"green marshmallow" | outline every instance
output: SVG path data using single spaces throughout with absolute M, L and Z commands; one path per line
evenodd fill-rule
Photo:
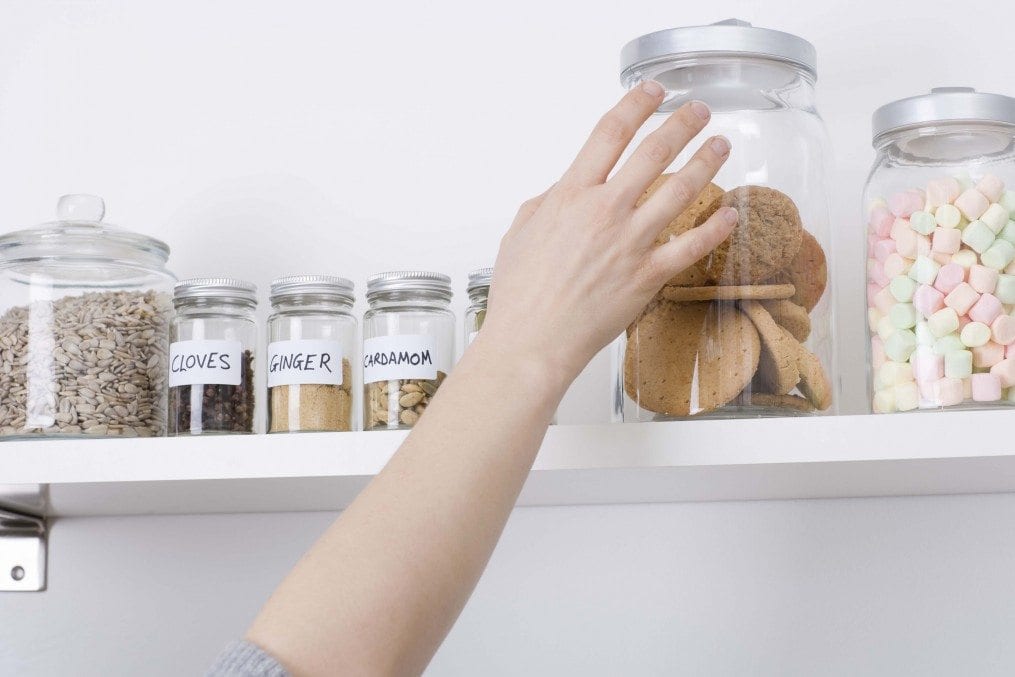
M 994 294 L 1003 304 L 1015 304 L 1015 276 L 1002 273 L 999 275 Z
M 918 312 L 912 303 L 897 303 L 890 309 L 889 316 L 893 325 L 899 329 L 909 329 L 914 327 L 919 318 Z
M 929 257 L 925 256 L 918 256 L 909 271 L 909 277 L 921 284 L 932 285 L 936 278 L 941 266 L 935 261 Z
M 957 351 L 964 350 L 965 346 L 962 342 L 958 334 L 949 334 L 938 339 L 933 346 L 933 352 L 937 355 L 946 355 L 952 352 Z
M 995 242 L 995 235 L 989 226 L 981 221 L 977 220 L 969 223 L 963 231 L 962 238 L 962 242 L 968 246 L 979 254 L 983 254 Z
M 900 329 L 887 338 L 884 343 L 885 353 L 892 360 L 896 362 L 906 362 L 917 346 L 917 340 L 914 332 L 908 329 Z
M 1015 257 L 1015 244 L 1003 239 L 998 239 L 984 252 L 981 255 L 981 261 L 983 265 L 998 270 L 1004 269 Z
M 945 376 L 949 378 L 964 378 L 969 377 L 972 373 L 972 351 L 962 349 L 949 352 L 944 355 L 945 367 Z
M 911 229 L 923 235 L 929 235 L 937 226 L 937 222 L 935 218 L 931 213 L 920 210 L 912 213 L 909 219 Z
M 897 301 L 907 303 L 911 302 L 918 285 L 916 281 L 905 275 L 897 275 L 890 280 L 889 290 L 892 295 Z

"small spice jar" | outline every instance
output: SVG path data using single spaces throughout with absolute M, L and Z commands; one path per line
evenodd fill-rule
M 357 323 L 351 312 L 354 301 L 354 284 L 347 279 L 325 275 L 292 275 L 276 279 L 271 286 L 270 301 L 274 311 L 268 320 L 267 384 L 268 390 L 268 432 L 351 431 L 353 417 L 353 385 L 351 365 L 356 349 Z
M 470 345 L 482 327 L 486 316 L 488 296 L 494 268 L 487 267 L 474 270 L 468 276 L 467 294 L 470 300 L 470 304 L 466 311 L 465 320 L 465 333 L 464 338 L 466 346 Z
M 231 278 L 198 278 L 179 282 L 174 289 L 175 316 L 170 330 L 169 391 L 169 432 L 170 436 L 224 433 L 253 433 L 255 407 L 253 363 L 256 346 L 256 285 Z
M 423 413 L 451 368 L 454 352 L 455 317 L 449 306 L 452 296 L 450 277 L 439 273 L 416 271 L 398 271 L 377 274 L 368 279 L 367 298 L 370 307 L 364 316 L 363 330 L 365 430 L 411 428 Z

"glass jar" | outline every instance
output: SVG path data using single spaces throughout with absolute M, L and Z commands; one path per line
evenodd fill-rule
M 812 45 L 800 37 L 731 20 L 711 25 L 671 29 L 641 36 L 622 50 L 621 81 L 630 89 L 651 78 L 667 90 L 662 105 L 637 135 L 631 149 L 662 124 L 675 109 L 692 100 L 703 100 L 713 112 L 705 134 L 727 136 L 733 151 L 713 182 L 658 236 L 657 245 L 700 224 L 723 205 L 736 208 L 741 217 L 733 234 L 714 251 L 669 281 L 619 340 L 614 412 L 622 420 L 639 421 L 683 418 L 802 415 L 833 412 L 834 354 L 828 263 L 830 236 L 825 180 L 828 140 L 815 106 L 816 56 Z M 683 166 L 705 139 L 704 134 L 681 153 L 638 203 L 648 200 L 670 174 Z
M 348 279 L 325 275 L 293 275 L 276 279 L 271 286 L 270 301 L 274 311 L 268 320 L 267 380 L 268 396 L 268 432 L 352 431 L 354 386 L 351 365 L 356 358 L 357 320 L 353 317 L 354 285 Z
M 99 196 L 65 195 L 57 202 L 57 221 L 0 236 L 0 438 L 53 436 L 126 437 L 165 435 L 166 425 L 166 373 L 171 291 L 175 277 L 165 267 L 170 250 L 164 242 L 103 223 L 105 205 Z
M 254 433 L 255 416 L 254 373 L 253 363 L 256 351 L 256 285 L 231 278 L 197 278 L 183 281 L 175 286 L 173 299 L 176 312 L 171 325 L 169 360 L 169 435 L 230 434 Z
M 1015 398 L 1015 226 L 1015 98 L 963 88 L 940 88 L 923 95 L 895 101 L 879 108 L 873 115 L 873 143 L 877 155 L 864 192 L 864 220 L 867 225 L 868 386 L 874 413 L 928 409 L 1012 406 Z
M 468 284 L 466 290 L 470 300 L 470 304 L 466 311 L 464 341 L 466 347 L 471 344 L 482 327 L 486 316 L 488 296 L 494 268 L 487 267 L 474 270 L 468 274 Z
M 450 278 L 443 274 L 418 271 L 398 271 L 377 274 L 368 279 L 367 298 L 370 308 L 364 315 L 363 334 L 364 425 L 366 430 L 411 428 L 424 412 L 434 394 L 450 371 L 454 357 L 455 316 L 449 307 L 452 296 Z

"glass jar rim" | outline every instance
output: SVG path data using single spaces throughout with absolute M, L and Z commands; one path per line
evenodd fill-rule
M 269 300 L 271 304 L 283 303 L 290 299 L 297 299 L 303 296 L 315 296 L 333 300 L 334 302 L 351 305 L 355 301 L 354 290 L 354 283 L 346 278 L 331 275 L 313 274 L 296 274 L 283 276 L 275 279 L 270 286 Z
M 408 270 L 378 273 L 368 278 L 366 296 L 368 302 L 372 302 L 388 294 L 395 293 L 418 293 L 436 298 L 448 302 L 452 299 L 451 278 L 445 274 L 427 271 Z
M 472 270 L 468 275 L 468 283 L 466 289 L 467 293 L 471 293 L 475 290 L 483 288 L 487 288 L 491 285 L 493 272 L 493 267 L 486 267 Z
M 207 277 L 205 278 L 192 278 L 180 281 L 174 287 L 174 304 L 178 305 L 202 301 L 241 304 L 256 307 L 257 303 L 257 289 L 255 284 L 235 278 L 217 277 Z

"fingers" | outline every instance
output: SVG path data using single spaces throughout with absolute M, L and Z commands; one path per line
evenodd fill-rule
M 643 140 L 625 163 L 608 183 L 613 189 L 619 191 L 624 201 L 629 200 L 632 205 L 650 185 L 672 162 L 685 147 L 704 127 L 710 118 L 710 111 L 704 103 L 699 101 L 691 101 L 682 106 L 669 116 L 663 124 Z
M 704 257 L 729 236 L 738 220 L 738 215 L 735 209 L 727 207 L 719 210 L 701 225 L 686 232 L 651 251 L 648 269 L 650 278 L 648 282 L 654 290 L 658 290 L 668 280 Z
M 628 92 L 617 105 L 602 117 L 563 178 L 563 182 L 583 187 L 603 184 L 639 128 L 657 109 L 663 100 L 664 90 L 657 82 L 648 80 Z
M 547 196 L 557 184 L 556 183 L 541 194 L 526 201 L 521 204 L 511 226 L 519 225 L 527 221 L 532 217 L 542 204 Z
M 667 179 L 649 198 L 645 203 L 636 209 L 632 223 L 638 238 L 646 244 L 655 240 L 661 230 L 678 215 L 690 206 L 704 188 L 713 178 L 728 158 L 730 153 L 730 143 L 724 136 L 715 136 L 706 141 L 683 167 Z

